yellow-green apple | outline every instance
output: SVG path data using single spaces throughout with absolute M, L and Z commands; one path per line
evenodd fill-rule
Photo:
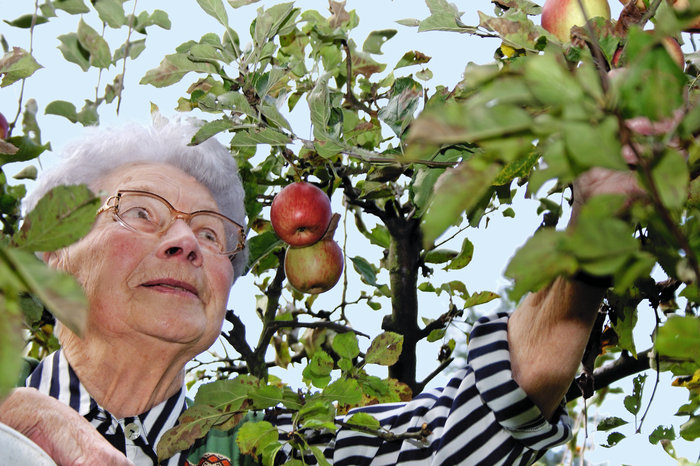
M 8 135 L 9 129 L 9 124 L 8 122 L 2 113 L 0 113 L 0 139 L 6 139 Z
M 286 253 L 284 267 L 287 278 L 291 286 L 303 293 L 316 294 L 328 291 L 338 282 L 343 270 L 343 253 L 338 244 L 332 239 L 323 239 L 307 247 L 289 247 Z
M 311 183 L 303 182 L 295 182 L 282 189 L 274 198 L 271 206 L 270 219 L 273 228 L 278 237 L 291 246 L 300 247 L 310 245 L 320 240 L 327 230 L 332 216 L 330 201 L 329 197 L 320 189 Z
M 609 20 L 611 16 L 610 8 L 607 0 L 581 0 L 585 10 L 585 15 L 578 0 L 546 0 L 542 8 L 541 23 L 542 27 L 554 35 L 563 42 L 570 42 L 570 31 L 573 26 L 585 26 L 586 18 L 591 19 L 595 17 L 602 17 Z

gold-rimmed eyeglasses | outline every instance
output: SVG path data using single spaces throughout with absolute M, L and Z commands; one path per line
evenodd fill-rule
M 112 211 L 114 220 L 129 230 L 140 232 L 157 234 L 166 230 L 178 219 L 184 220 L 194 233 L 200 246 L 204 249 L 211 252 L 232 257 L 243 249 L 245 244 L 243 227 L 236 222 L 217 212 L 209 210 L 200 210 L 188 213 L 177 210 L 164 198 L 151 192 L 139 190 L 120 190 L 114 195 L 109 197 L 96 214 Z

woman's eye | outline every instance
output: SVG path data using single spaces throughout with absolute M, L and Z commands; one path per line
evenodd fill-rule
M 132 207 L 120 214 L 124 218 L 130 220 L 137 220 L 154 221 L 154 219 L 150 212 L 146 208 L 135 206 L 137 207 Z
M 204 228 L 198 231 L 198 237 L 202 240 L 208 243 L 217 244 L 218 246 L 219 240 L 219 236 L 213 230 Z

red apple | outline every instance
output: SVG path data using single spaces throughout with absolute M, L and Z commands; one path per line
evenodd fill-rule
M 683 52 L 679 43 L 675 38 L 666 36 L 662 39 L 662 43 L 664 47 L 671 57 L 681 68 L 685 68 L 685 58 Z
M 666 0 L 678 11 L 682 11 L 686 9 L 690 6 L 689 0 Z M 684 30 L 686 32 L 700 32 L 700 15 L 694 18 L 692 23 L 686 26 Z M 636 0 L 635 6 L 641 11 L 646 11 L 646 5 L 644 4 L 644 0 Z M 618 0 L 624 5 L 626 5 L 633 0 Z
M 343 253 L 338 244 L 332 239 L 324 239 L 309 246 L 303 247 L 289 247 L 286 253 L 284 266 L 286 275 L 290 285 L 300 292 L 312 294 L 317 294 L 330 290 L 338 281 L 343 271 Z
M 589 19 L 596 17 L 602 17 L 609 20 L 611 16 L 610 8 L 607 0 L 583 0 L 583 4 L 586 14 L 584 14 L 580 7 L 579 0 L 546 0 L 542 8 L 541 23 L 542 27 L 554 35 L 563 42 L 570 42 L 570 31 L 573 26 L 584 26 L 586 17 Z
M 6 139 L 8 135 L 9 129 L 9 124 L 8 122 L 2 113 L 0 113 L 0 139 Z
M 289 185 L 282 189 L 274 198 L 271 207 L 270 217 L 273 228 L 278 237 L 290 245 L 296 247 L 308 246 L 320 240 L 327 230 L 332 216 L 331 206 L 329 197 L 320 189 L 312 184 L 304 182 L 298 182 Z

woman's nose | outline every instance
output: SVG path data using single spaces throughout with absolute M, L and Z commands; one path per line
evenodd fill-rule
M 201 248 L 195 234 L 186 222 L 181 219 L 176 219 L 162 235 L 157 255 L 161 258 L 166 259 L 183 259 L 188 261 L 198 267 L 202 265 L 203 258 Z

